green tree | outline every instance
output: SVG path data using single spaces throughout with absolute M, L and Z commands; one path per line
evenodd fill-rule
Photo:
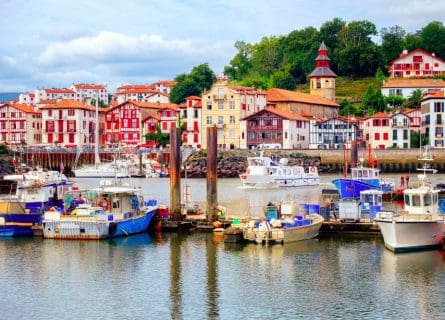
M 400 107 L 404 104 L 405 100 L 402 96 L 396 95 L 394 94 L 390 94 L 386 99 L 387 102 L 390 106 L 395 107 Z
M 404 101 L 403 106 L 405 108 L 411 109 L 418 108 L 423 97 L 423 93 L 420 89 L 416 89 L 411 95 L 409 98 Z
M 380 69 L 382 68 L 378 68 L 375 74 L 375 78 L 379 87 L 381 87 L 386 78 L 382 70 Z
M 271 77 L 269 88 L 279 88 L 289 90 L 293 90 L 295 89 L 297 84 L 295 80 L 289 72 L 278 70 Z
M 263 37 L 260 42 L 253 46 L 254 49 L 252 55 L 252 62 L 254 70 L 260 75 L 263 75 L 268 77 L 281 67 L 283 66 L 283 53 L 279 45 L 281 37 L 271 36 L 273 37 Z
M 145 137 L 146 141 L 156 141 L 158 145 L 164 147 L 168 144 L 169 144 L 170 137 L 169 134 L 165 133 L 162 132 L 161 129 L 159 122 L 156 129 L 156 133 L 152 134 L 146 134 Z
M 411 34 L 407 34 L 405 38 L 405 49 L 409 51 L 411 51 L 418 48 L 421 48 L 421 41 L 420 32 L 416 32 L 418 33 Z
M 421 43 L 421 47 L 427 51 L 436 53 L 440 57 L 445 58 L 445 27 L 441 21 L 432 21 L 422 29 L 420 33 Z
M 350 115 L 359 116 L 363 116 L 363 112 L 362 112 L 361 108 L 350 103 L 348 100 L 344 99 L 340 102 L 340 114 L 343 116 L 352 116 Z
M 385 99 L 382 94 L 380 90 L 378 88 L 375 92 L 372 87 L 373 86 L 369 86 L 364 95 L 362 100 L 364 112 L 365 110 L 367 114 L 372 114 L 385 111 L 387 105 Z
M 239 51 L 232 59 L 229 66 L 224 66 L 224 73 L 230 80 L 234 80 L 238 81 L 241 80 L 248 75 L 252 68 L 252 46 L 244 41 L 235 41 L 235 48 Z
M 214 73 L 209 67 L 207 63 L 196 66 L 193 68 L 190 74 L 180 74 L 175 77 L 176 85 L 172 87 L 169 97 L 171 102 L 178 104 L 184 102 L 186 97 L 191 96 L 200 96 L 203 91 L 210 89 L 213 84 L 216 80 L 216 77 Z
M 402 52 L 404 48 L 406 31 L 401 27 L 397 25 L 387 28 L 383 28 L 380 32 L 382 42 L 381 46 L 382 56 L 384 63 L 387 64 L 391 61 L 398 57 Z
M 420 146 L 420 137 L 418 132 L 416 131 L 411 131 L 410 136 L 410 147 L 413 148 L 419 148 Z

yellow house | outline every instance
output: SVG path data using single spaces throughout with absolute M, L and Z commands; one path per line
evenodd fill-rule
M 244 118 L 265 108 L 266 104 L 266 94 L 263 92 L 252 87 L 245 87 L 229 85 L 226 77 L 220 77 L 214 85 L 206 92 L 202 93 L 202 107 L 201 134 L 202 148 L 207 148 L 207 128 L 216 126 L 217 130 L 217 140 L 218 148 L 226 150 L 240 147 L 240 119 Z

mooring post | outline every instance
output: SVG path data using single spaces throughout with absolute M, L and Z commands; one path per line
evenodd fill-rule
M 176 221 L 181 220 L 181 206 L 180 165 L 180 133 L 179 129 L 174 126 L 170 130 L 170 211 L 172 220 Z
M 217 200 L 217 131 L 215 126 L 207 128 L 207 203 L 208 219 L 213 222 L 217 220 L 218 201 Z

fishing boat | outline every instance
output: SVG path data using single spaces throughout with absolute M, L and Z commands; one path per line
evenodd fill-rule
M 144 202 L 140 189 L 123 183 L 122 180 L 115 179 L 101 181 L 99 189 L 78 190 L 67 193 L 65 197 L 65 206 L 63 211 L 53 208 L 45 212 L 43 220 L 43 234 L 45 238 L 66 239 L 102 239 L 121 236 L 127 236 L 133 234 L 147 231 L 151 221 L 158 208 L 156 202 L 151 200 Z
M 269 157 L 265 157 L 262 152 L 259 157 L 247 157 L 248 166 L 246 172 L 239 175 L 244 187 L 261 188 L 288 187 L 312 186 L 319 185 L 320 181 L 317 168 L 316 166 L 309 166 L 307 169 L 302 166 L 292 166 L 288 165 L 288 159 L 284 158 L 280 159 L 279 162 L 274 161 Z
M 71 184 L 68 180 L 65 175 L 57 171 L 46 171 L 42 169 L 36 169 L 25 172 L 13 174 L 4 176 L 4 180 L 14 181 L 17 185 L 16 191 L 14 195 L 10 195 L 4 198 L 0 199 L 0 236 L 9 236 L 32 235 L 34 227 L 41 224 L 43 212 L 50 207 L 59 207 L 63 205 L 63 195 L 71 189 Z
M 272 243 L 285 243 L 311 239 L 317 236 L 324 220 L 319 214 L 307 214 L 305 213 L 297 214 L 292 201 L 282 201 L 280 208 L 270 203 L 266 207 L 266 219 L 261 221 L 255 220 L 251 220 L 244 225 L 243 230 L 243 238 L 248 241 L 254 242 L 259 244 Z
M 386 247 L 392 251 L 397 252 L 436 248 L 440 246 L 440 235 L 445 232 L 445 219 L 443 214 L 439 212 L 438 197 L 439 189 L 434 188 L 428 180 L 427 172 L 435 173 L 437 171 L 430 167 L 430 162 L 434 160 L 427 147 L 419 160 L 424 162 L 423 168 L 417 169 L 424 172 L 418 175 L 418 182 L 416 186 L 411 186 L 404 190 L 404 210 L 400 212 L 394 212 L 386 211 L 378 212 L 375 219 L 382 233 Z

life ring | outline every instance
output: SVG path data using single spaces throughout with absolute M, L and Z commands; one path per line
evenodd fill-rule
M 310 167 L 310 173 L 315 173 L 316 171 L 315 167 Z
M 50 207 L 48 211 L 55 212 L 56 210 L 56 208 L 55 207 L 51 207 L 51 209 Z
M 98 201 L 97 205 L 100 207 L 102 207 L 104 211 L 108 211 L 109 209 L 109 202 L 105 198 L 103 199 Z

